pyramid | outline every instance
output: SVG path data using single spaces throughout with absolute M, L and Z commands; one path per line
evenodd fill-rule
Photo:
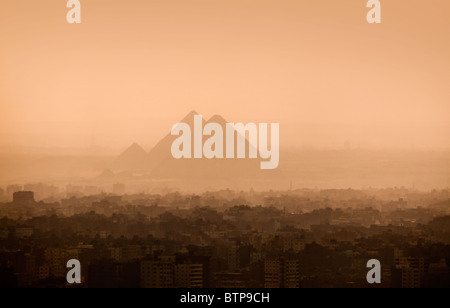
M 101 173 L 101 174 L 96 177 L 100 179 L 102 178 L 103 179 L 110 178 L 114 178 L 116 175 L 111 170 L 107 169 L 105 170 Z
M 149 162 L 151 177 L 155 178 L 170 179 L 188 179 L 196 181 L 226 179 L 232 180 L 240 178 L 250 178 L 257 177 L 261 172 L 259 159 L 208 159 L 204 158 L 200 159 L 176 159 L 171 156 L 171 146 L 173 142 L 179 136 L 173 136 L 169 134 L 152 149 L 149 155 Z M 210 123 L 216 123 L 221 125 L 225 136 L 226 126 L 227 121 L 219 115 L 215 115 L 207 121 L 203 120 L 203 125 Z M 186 123 L 192 127 L 194 122 L 194 115 L 198 114 L 193 111 L 180 121 Z M 249 143 L 246 140 L 246 150 L 248 158 Z M 193 141 L 193 129 L 191 129 L 192 139 Z M 203 143 L 208 138 L 203 137 Z M 224 141 L 224 150 L 225 148 L 225 139 Z
M 260 158 L 254 159 L 248 158 L 250 145 L 247 139 L 245 140 L 246 154 L 247 158 L 241 159 L 209 159 L 205 158 L 199 159 L 194 158 L 188 159 L 174 159 L 171 152 L 172 143 L 180 136 L 174 136 L 168 133 L 164 138 L 160 140 L 148 154 L 138 145 L 134 144 L 118 157 L 113 164 L 113 170 L 130 171 L 136 170 L 143 171 L 152 179 L 161 180 L 179 180 L 195 182 L 215 182 L 222 181 L 233 182 L 240 179 L 251 180 L 265 180 L 276 175 L 280 171 L 276 170 L 260 170 Z M 226 126 L 227 122 L 221 115 L 215 115 L 207 121 L 203 120 L 203 127 L 208 123 L 216 123 L 220 125 L 224 133 L 224 139 L 226 135 Z M 194 126 L 194 116 L 199 114 L 193 110 L 179 122 L 188 124 L 192 129 Z M 194 130 L 191 129 L 191 137 L 194 141 Z M 204 136 L 203 143 L 209 138 Z M 224 140 L 223 150 L 226 149 Z M 235 147 L 235 158 L 236 156 L 237 147 Z
M 163 139 L 159 141 L 156 145 L 150 152 L 148 155 L 147 160 L 146 170 L 152 170 L 160 165 L 163 161 L 168 159 L 171 154 L 171 147 L 173 142 L 179 136 L 172 136 L 169 132 Z M 197 112 L 192 111 L 182 119 L 179 123 L 185 123 L 193 127 L 194 121 L 194 116 L 199 114 Z M 193 129 L 192 131 L 192 139 L 193 137 Z M 204 119 L 202 123 L 205 123 Z
M 122 154 L 113 161 L 111 168 L 115 170 L 141 170 L 145 168 L 148 160 L 148 156 L 145 150 L 140 146 L 136 143 L 133 143 L 129 148 L 125 150 Z

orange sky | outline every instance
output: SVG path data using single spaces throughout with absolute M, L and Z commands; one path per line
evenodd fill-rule
M 82 25 L 66 24 L 66 0 L 0 0 L 0 146 L 75 147 L 103 146 L 118 149 L 137 141 L 148 149 L 160 138 L 170 131 L 171 126 L 190 111 L 195 110 L 207 117 L 217 113 L 231 121 L 280 123 L 281 145 L 342 146 L 347 141 L 353 145 L 382 146 L 450 147 L 450 56 L 450 0 L 382 0 L 382 25 L 369 25 L 364 18 L 367 12 L 366 0 L 126 0 L 82 0 Z

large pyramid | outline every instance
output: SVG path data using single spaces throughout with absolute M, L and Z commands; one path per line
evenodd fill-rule
M 152 171 L 160 165 L 166 160 L 171 157 L 171 147 L 173 142 L 178 136 L 172 136 L 169 132 L 164 138 L 159 141 L 153 149 L 149 152 L 147 159 L 147 163 L 146 170 Z M 185 123 L 193 127 L 194 120 L 194 116 L 199 113 L 192 111 L 179 122 Z M 192 139 L 193 137 L 193 131 L 192 133 Z
M 273 174 L 273 172 L 268 172 L 260 169 L 260 159 L 209 159 L 205 158 L 199 159 L 176 159 L 171 156 L 171 146 L 173 142 L 178 136 L 173 136 L 169 134 L 155 146 L 149 154 L 149 164 L 151 172 L 151 177 L 166 179 L 185 179 L 201 181 L 246 179 L 255 179 L 263 176 L 269 173 Z M 210 123 L 216 123 L 221 125 L 224 135 L 224 143 L 223 148 L 226 148 L 225 144 L 226 120 L 219 115 L 215 115 L 207 121 L 203 120 L 203 125 Z M 194 117 L 197 113 L 193 111 L 190 113 L 181 121 L 193 127 Z M 246 157 L 248 157 L 249 142 L 246 139 Z M 204 137 L 203 142 L 209 139 Z M 193 128 L 191 131 L 193 141 Z
M 147 153 L 142 147 L 135 143 L 127 149 L 118 157 L 114 160 L 111 167 L 115 170 L 145 170 L 147 165 L 148 157 Z

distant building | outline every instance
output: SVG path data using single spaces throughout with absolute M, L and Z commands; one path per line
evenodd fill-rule
M 34 192 L 28 191 L 18 191 L 13 193 L 13 203 L 17 205 L 31 205 L 35 203 L 34 196 Z
M 395 264 L 393 268 L 392 275 L 392 286 L 396 288 L 421 288 L 421 282 L 425 275 L 428 271 L 429 264 L 429 260 L 427 258 L 411 257 L 400 257 L 395 259 Z
M 265 276 L 264 281 L 264 287 L 267 288 L 281 288 L 282 284 L 282 267 L 281 263 L 279 259 L 272 259 L 270 260 L 266 260 L 264 266 L 264 272 Z
M 175 267 L 175 288 L 203 288 L 203 264 L 177 264 Z
M 228 248 L 227 260 L 228 270 L 231 272 L 237 271 L 240 267 L 239 248 L 239 246 L 235 245 Z
M 174 272 L 175 256 L 161 256 L 157 258 L 146 258 L 141 260 L 141 288 L 174 288 Z
M 46 263 L 49 267 L 50 275 L 50 277 L 57 278 L 65 277 L 66 272 L 65 269 L 65 262 L 66 260 L 63 249 L 57 248 L 47 248 L 45 251 L 44 255 Z
M 161 256 L 154 258 L 145 258 L 141 260 L 140 274 L 141 278 L 141 288 L 203 288 L 204 274 L 203 265 L 189 262 L 183 263 L 178 263 L 175 256 Z
M 283 266 L 284 264 L 283 273 L 283 287 L 286 288 L 300 288 L 300 261 L 298 260 L 285 260 Z
M 141 257 L 142 253 L 141 252 L 141 246 L 137 245 L 127 245 L 121 248 L 121 260 L 133 260 L 138 258 Z
M 298 253 L 301 251 L 305 248 L 305 241 L 304 237 L 292 235 L 282 236 L 283 252 L 291 252 Z
M 264 281 L 264 288 L 300 288 L 301 275 L 300 274 L 300 264 L 299 260 L 295 260 L 280 258 L 275 258 L 266 260 L 264 266 L 264 272 L 265 276 Z
M 45 264 L 45 265 L 38 266 L 38 279 L 40 280 L 44 280 L 50 278 L 50 269 L 49 265 Z
M 122 258 L 122 253 L 123 249 L 120 247 L 112 247 L 108 249 L 111 254 L 111 258 L 116 261 L 120 261 Z

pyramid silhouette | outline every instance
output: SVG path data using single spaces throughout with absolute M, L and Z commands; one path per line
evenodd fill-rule
M 112 164 L 112 168 L 116 170 L 141 170 L 145 169 L 148 160 L 148 156 L 145 150 L 140 146 L 136 142 L 127 149 L 118 157 L 114 161 Z
M 149 164 L 151 172 L 151 176 L 156 178 L 173 179 L 209 180 L 218 179 L 232 179 L 253 177 L 262 172 L 260 171 L 260 159 L 209 159 L 205 158 L 199 159 L 176 159 L 172 157 L 171 150 L 171 146 L 173 142 L 179 136 L 173 136 L 169 134 L 164 138 L 149 152 Z M 215 115 L 207 121 L 203 120 L 203 125 L 210 123 L 216 123 L 221 125 L 225 136 L 226 126 L 227 121 L 221 115 Z M 192 111 L 181 121 L 193 127 L 195 111 Z M 247 156 L 248 158 L 248 141 L 246 141 Z M 193 129 L 191 129 L 192 139 L 193 141 Z M 208 138 L 203 137 L 203 143 Z M 225 139 L 223 146 L 225 150 Z
M 159 179 L 177 179 L 199 181 L 251 179 L 257 179 L 274 173 L 274 171 L 264 171 L 260 169 L 260 158 L 252 159 L 248 158 L 250 145 L 247 139 L 245 144 L 246 150 L 246 158 L 242 159 L 209 159 L 205 158 L 199 159 L 194 158 L 190 159 L 174 159 L 171 153 L 171 149 L 172 143 L 180 136 L 174 136 L 169 133 L 160 140 L 148 154 L 138 145 L 134 144 L 118 157 L 113 164 L 113 169 L 128 170 L 145 170 L 148 174 L 150 178 Z M 216 123 L 220 125 L 224 133 L 224 140 L 223 149 L 226 150 L 225 141 L 225 135 L 227 122 L 221 115 L 215 115 L 207 121 L 203 120 L 203 126 L 209 123 Z M 192 128 L 194 127 L 194 116 L 199 113 L 192 111 L 179 122 L 188 124 Z M 191 129 L 191 140 L 194 140 L 194 130 Z M 203 143 L 209 138 L 203 136 Z M 236 154 L 237 148 L 235 145 L 235 158 Z

